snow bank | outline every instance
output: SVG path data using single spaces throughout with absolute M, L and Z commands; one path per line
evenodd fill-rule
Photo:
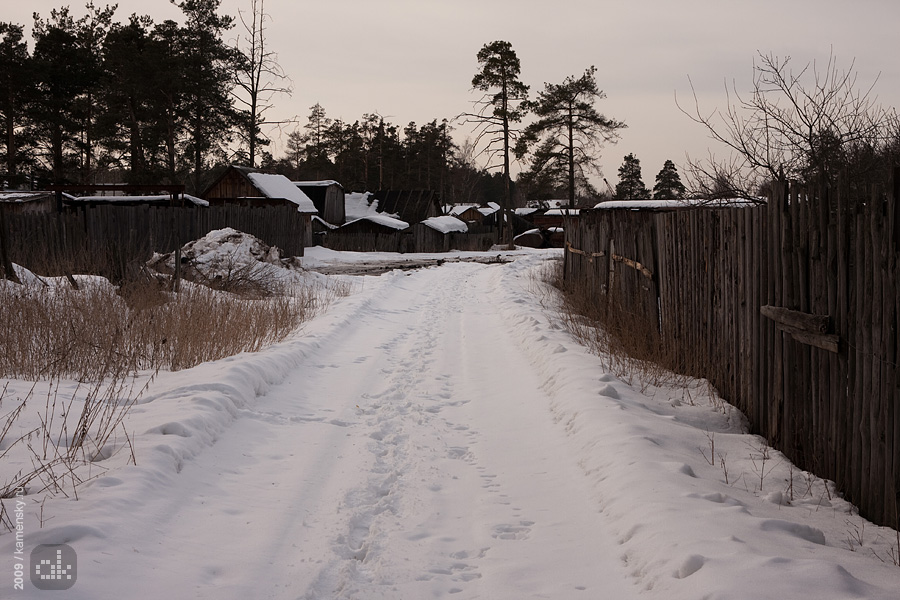
M 555 421 L 565 428 L 579 454 L 579 466 L 596 491 L 598 504 L 621 548 L 621 561 L 637 586 L 648 597 L 670 600 L 773 598 L 895 599 L 900 588 L 900 570 L 890 559 L 897 551 L 896 532 L 861 520 L 852 505 L 836 496 L 833 484 L 796 469 L 784 455 L 768 447 L 764 439 L 746 432 L 745 418 L 738 411 L 717 397 L 704 380 L 657 387 L 635 374 L 616 377 L 601 358 L 590 354 L 557 325 L 553 316 L 532 303 L 521 303 L 523 281 L 533 280 L 534 262 L 523 260 L 510 264 L 497 299 L 520 346 L 529 354 L 553 400 L 550 406 Z

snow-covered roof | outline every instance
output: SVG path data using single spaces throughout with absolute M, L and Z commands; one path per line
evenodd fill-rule
M 259 173 L 251 172 L 246 175 L 259 190 L 263 192 L 268 198 L 282 198 L 297 204 L 299 212 L 310 213 L 316 213 L 317 211 L 312 200 L 284 175 Z
M 490 202 L 487 207 L 478 208 L 478 210 L 482 215 L 487 216 L 495 213 L 500 210 L 500 206 L 496 203 Z
M 317 215 L 315 215 L 311 218 L 313 222 L 317 222 L 323 224 L 326 228 L 331 229 L 337 229 L 338 227 L 339 226 L 329 223 Z
M 421 222 L 427 226 L 442 233 L 461 232 L 468 232 L 468 225 L 463 221 L 455 217 L 448 215 L 431 217 Z
M 516 208 L 514 211 L 515 215 L 524 216 L 532 214 L 541 209 L 530 207 L 526 208 Z
M 102 202 L 106 203 L 129 202 L 156 202 L 163 201 L 168 202 L 171 197 L 167 195 L 160 195 L 104 195 L 82 196 L 67 196 L 67 201 L 72 202 Z M 198 206 L 209 206 L 208 201 L 202 199 L 188 194 L 183 194 L 184 199 Z
M 319 180 L 315 181 L 293 181 L 292 183 L 297 186 L 310 187 L 327 187 L 335 185 L 342 187 L 340 183 L 334 180 Z
M 446 207 L 446 213 L 452 216 L 458 216 L 464 213 L 469 210 L 474 209 L 478 210 L 478 205 L 474 204 L 459 204 Z
M 47 197 L 50 193 L 44 192 L 22 191 L 16 190 L 14 191 L 0 191 L 0 202 L 17 203 L 27 202 Z
M 406 222 L 383 214 L 370 214 L 350 221 L 343 226 L 349 225 L 358 221 L 366 220 L 387 227 L 399 230 L 407 229 L 410 225 Z
M 668 209 L 692 207 L 731 207 L 752 206 L 764 202 L 765 198 L 760 198 L 755 201 L 742 198 L 731 198 L 714 200 L 700 199 L 638 200 L 618 200 L 601 202 L 594 206 L 595 209 Z
M 558 209 L 551 209 L 547 210 L 544 214 L 546 216 L 577 216 L 581 210 L 579 209 L 556 208 Z
M 354 220 L 370 215 L 376 215 L 379 203 L 372 193 L 368 192 L 352 192 L 345 195 L 345 211 L 347 222 Z

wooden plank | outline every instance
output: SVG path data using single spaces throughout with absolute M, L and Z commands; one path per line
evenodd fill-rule
M 822 334 L 827 333 L 831 330 L 831 317 L 828 315 L 815 315 L 802 312 L 781 307 L 768 305 L 760 307 L 760 313 L 764 316 L 776 322 L 776 324 L 783 325 L 792 328 L 792 330 L 805 331 L 812 333 Z

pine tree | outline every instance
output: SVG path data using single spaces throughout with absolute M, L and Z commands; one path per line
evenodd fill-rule
M 35 41 L 33 54 L 34 78 L 36 89 L 34 101 L 30 104 L 29 115 L 30 126 L 28 135 L 34 139 L 55 183 L 63 183 L 72 179 L 78 158 L 76 145 L 79 120 L 76 100 L 85 92 L 84 73 L 86 60 L 77 39 L 77 25 L 68 8 L 51 11 L 50 19 L 44 20 L 35 14 L 33 36 Z
M 615 189 L 615 199 L 620 200 L 628 200 L 649 199 L 650 193 L 642 179 L 640 161 L 633 154 L 629 154 L 624 157 L 624 163 L 618 168 L 619 181 Z
M 522 120 L 527 109 L 528 86 L 519 80 L 521 68 L 519 60 L 510 43 L 505 41 L 496 41 L 483 46 L 476 56 L 481 69 L 472 78 L 472 88 L 485 93 L 476 104 L 480 108 L 477 114 L 467 114 L 468 122 L 477 123 L 480 129 L 475 144 L 486 139 L 488 143 L 488 150 L 492 155 L 500 153 L 502 160 L 502 174 L 504 179 L 503 208 L 507 215 L 506 223 L 513 222 L 510 215 L 511 207 L 510 152 L 515 132 L 512 125 Z M 512 246 L 512 229 L 508 226 L 506 233 L 506 241 Z
M 686 189 L 681 180 L 678 172 L 674 164 L 671 160 L 666 160 L 662 169 L 656 176 L 656 182 L 653 191 L 653 199 L 679 199 L 683 198 Z
M 182 0 L 176 4 L 186 15 L 186 24 L 180 30 L 180 47 L 184 49 L 181 56 L 184 79 L 184 100 L 187 115 L 188 147 L 192 163 L 193 179 L 189 181 L 189 191 L 200 192 L 206 183 L 206 166 L 208 156 L 223 149 L 231 139 L 231 133 L 239 117 L 233 106 L 232 88 L 238 60 L 234 51 L 223 42 L 223 34 L 233 26 L 233 17 L 217 14 L 221 0 Z
M 597 112 L 594 102 L 606 97 L 598 88 L 595 77 L 596 68 L 592 66 L 580 77 L 568 76 L 562 84 L 546 84 L 535 102 L 529 104 L 530 109 L 539 117 L 536 122 L 528 126 L 517 150 L 519 156 L 532 143 L 543 140 L 530 169 L 548 169 L 553 173 L 566 173 L 565 183 L 569 206 L 574 207 L 576 194 L 576 178 L 584 184 L 587 180 L 585 171 L 599 172 L 598 160 L 600 149 L 605 142 L 613 142 L 618 138 L 617 130 L 626 127 L 623 122 L 610 119 Z
M 308 121 L 304 128 L 306 132 L 301 139 L 305 144 L 305 159 L 306 165 L 313 179 L 321 179 L 330 166 L 326 137 L 326 133 L 332 122 L 326 115 L 325 109 L 317 102 L 310 110 Z
M 0 22 L 0 127 L 2 127 L 2 144 L 5 148 L 5 156 L 3 161 L 6 171 L 7 184 L 14 187 L 21 183 L 18 170 L 24 159 L 23 150 L 24 142 L 21 138 L 20 130 L 25 121 L 26 103 L 29 95 L 32 78 L 30 74 L 31 60 L 23 34 L 23 26 Z
M 157 122 L 163 117 L 155 108 L 158 95 L 155 72 L 162 67 L 155 52 L 150 29 L 152 22 L 149 17 L 132 16 L 127 25 L 115 24 L 106 36 L 105 45 L 104 76 L 101 85 L 101 114 L 98 120 L 98 137 L 106 149 L 128 166 L 127 180 L 131 183 L 146 183 L 157 180 L 162 171 L 163 160 L 153 160 L 160 155 L 164 143 Z M 158 164 L 156 170 L 150 167 L 154 162 Z

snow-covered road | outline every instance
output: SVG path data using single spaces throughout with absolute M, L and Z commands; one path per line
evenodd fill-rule
M 240 356 L 160 378 L 128 419 L 136 433 L 137 466 L 117 466 L 85 488 L 79 501 L 51 500 L 44 509 L 54 517 L 40 529 L 34 509 L 29 520 L 28 543 L 70 543 L 79 554 L 78 581 L 65 598 L 369 599 L 480 598 L 486 599 L 771 598 L 897 598 L 900 569 L 889 562 L 889 531 L 869 525 L 857 552 L 849 552 L 842 537 L 860 522 L 841 500 L 826 498 L 825 484 L 806 478 L 807 493 L 785 501 L 778 455 L 772 451 L 768 479 L 751 471 L 755 438 L 742 433 L 738 416 L 719 405 L 683 403 L 685 391 L 639 390 L 607 373 L 554 322 L 553 312 L 543 310 L 534 272 L 542 257 L 534 255 L 506 265 L 462 263 L 358 279 L 357 290 L 307 326 L 294 340 L 258 354 Z M 718 453 L 729 457 L 731 476 L 704 456 L 710 435 L 715 435 Z M 866 543 L 884 562 L 864 554 Z
M 501 268 L 461 264 L 412 272 L 383 281 L 345 325 L 322 335 L 314 352 L 284 379 L 247 407 L 210 448 L 186 463 L 170 491 L 146 502 L 128 542 L 128 552 L 116 552 L 104 562 L 102 572 L 128 572 L 128 583 L 157 597 L 274 598 L 429 598 L 457 594 L 459 598 L 565 598 L 583 590 L 585 598 L 626 598 L 636 595 L 600 517 L 598 504 L 567 445 L 564 427 L 554 426 L 549 399 L 494 303 Z

